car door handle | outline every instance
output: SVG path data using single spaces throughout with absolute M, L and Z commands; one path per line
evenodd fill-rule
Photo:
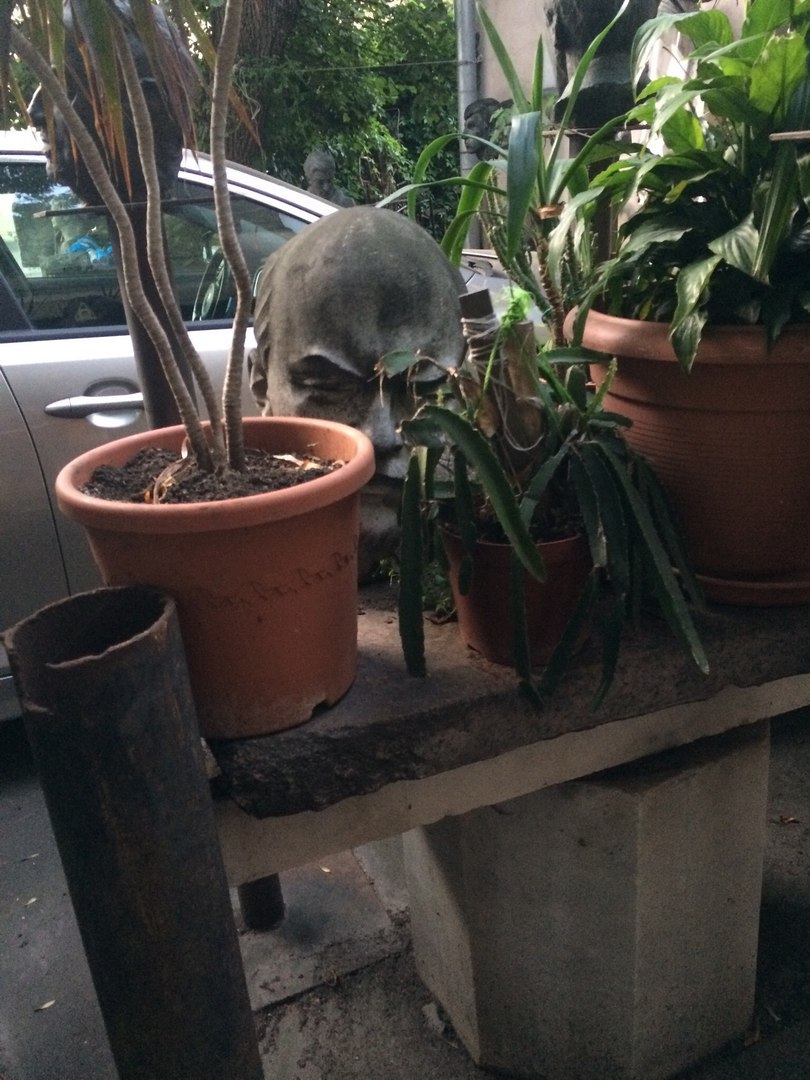
M 124 411 L 136 409 L 143 409 L 143 394 L 139 393 L 112 395 L 86 395 L 67 398 L 56 401 L 45 406 L 46 414 L 59 417 L 80 418 L 99 412 Z

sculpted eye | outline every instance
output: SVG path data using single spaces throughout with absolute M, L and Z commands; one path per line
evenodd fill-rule
M 293 386 L 298 389 L 307 390 L 326 391 L 346 388 L 359 382 L 358 376 L 337 365 L 325 357 L 317 355 L 309 355 L 291 365 L 290 370 L 290 379 Z

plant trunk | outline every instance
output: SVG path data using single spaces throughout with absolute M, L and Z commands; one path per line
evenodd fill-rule
M 143 394 L 145 414 L 149 428 L 169 427 L 182 422 L 174 396 L 164 373 L 158 352 L 147 332 L 131 308 L 123 281 L 119 235 L 111 218 L 110 231 L 120 291 L 132 342 L 138 375 Z M 159 308 L 162 304 L 148 261 L 146 235 L 146 208 L 137 207 L 130 210 L 144 291 L 151 303 Z M 193 375 L 181 347 L 176 343 L 174 353 L 184 381 L 193 399 L 196 400 Z M 164 326 L 170 339 L 175 339 L 167 318 Z M 167 261 L 169 257 L 168 246 L 165 245 Z

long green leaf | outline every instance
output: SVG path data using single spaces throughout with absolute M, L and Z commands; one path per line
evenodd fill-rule
M 611 603 L 606 604 L 601 616 L 599 628 L 602 640 L 602 673 L 601 680 L 592 702 L 592 708 L 598 708 L 612 685 L 617 667 L 623 631 L 626 620 L 625 606 L 619 597 L 614 596 Z
M 522 113 L 530 111 L 531 106 L 521 84 L 519 77 L 509 54 L 499 34 L 486 9 L 480 3 L 477 7 L 478 17 L 491 45 L 508 86 L 514 103 L 518 111 Z
M 507 173 L 507 256 L 513 258 L 521 246 L 526 217 L 533 202 L 537 197 L 544 204 L 544 193 L 537 191 L 538 167 L 541 151 L 539 144 L 541 137 L 540 125 L 542 117 L 540 112 L 522 113 L 512 119 L 509 141 L 509 165 Z
M 570 467 L 571 478 L 576 492 L 578 506 L 583 520 L 593 562 L 596 567 L 605 567 L 607 563 L 607 547 L 606 538 L 599 511 L 599 501 L 590 478 L 579 456 L 575 454 L 571 456 Z
M 513 657 L 515 669 L 521 681 L 528 684 L 532 684 L 532 668 L 527 619 L 526 588 L 526 570 L 513 550 L 511 560 L 511 591 L 513 634 Z
M 766 282 L 779 249 L 789 234 L 799 191 L 799 173 L 795 143 L 784 141 L 778 145 L 771 179 L 768 187 L 751 274 L 755 279 Z
M 625 597 L 629 591 L 631 578 L 630 569 L 630 532 L 620 491 L 600 452 L 600 443 L 587 441 L 580 449 L 580 459 L 597 503 L 600 525 L 605 541 L 606 560 L 604 565 L 608 571 L 612 585 L 618 595 Z M 580 474 L 574 474 L 577 479 Z
M 551 695 L 559 683 L 575 653 L 594 611 L 599 595 L 599 575 L 595 569 L 589 576 L 584 589 L 560 639 L 546 665 L 537 689 L 542 699 Z
M 409 673 L 416 676 L 426 676 L 424 640 L 422 576 L 424 567 L 421 504 L 422 483 L 420 464 L 416 454 L 412 454 L 410 459 L 402 494 L 400 560 L 400 590 L 398 610 L 399 631 L 406 667 Z
M 438 406 L 427 405 L 422 411 L 426 418 L 435 422 L 461 452 L 476 471 L 477 477 L 491 503 L 500 525 L 527 570 L 540 581 L 545 580 L 545 564 L 522 519 L 518 503 L 497 459 L 483 435 L 464 418 Z
M 632 515 L 631 519 L 643 550 L 646 554 L 662 613 L 678 638 L 686 645 L 699 669 L 706 674 L 709 670 L 709 663 L 695 626 L 671 566 L 669 558 L 659 538 L 649 512 L 627 474 L 624 462 L 604 445 L 599 445 L 598 449 L 617 481 Z
M 614 16 L 597 36 L 593 40 L 581 57 L 573 76 L 564 90 L 562 96 L 566 103 L 557 134 L 548 157 L 550 162 L 555 161 L 559 156 L 563 140 L 567 134 L 576 105 L 582 85 L 587 75 L 594 57 L 605 38 L 625 12 L 632 0 L 623 0 L 621 5 Z

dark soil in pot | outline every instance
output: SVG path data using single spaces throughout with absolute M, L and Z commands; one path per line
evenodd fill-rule
M 141 503 L 146 502 L 184 503 L 217 501 L 286 489 L 330 473 L 340 467 L 342 463 L 291 454 L 274 454 L 258 449 L 246 449 L 246 470 L 239 472 L 230 470 L 220 476 L 198 468 L 191 459 L 180 459 L 171 451 L 149 448 L 141 451 L 123 466 L 103 465 L 96 469 L 91 478 L 81 489 L 85 494 L 112 501 Z

